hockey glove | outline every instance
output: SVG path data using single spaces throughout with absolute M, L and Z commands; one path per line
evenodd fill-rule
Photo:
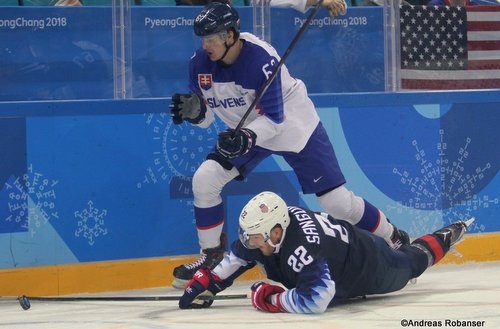
M 200 295 L 205 296 L 213 296 L 227 287 L 218 276 L 206 267 L 202 267 L 193 276 L 193 277 L 187 284 L 183 295 L 179 301 L 179 308 L 183 309 L 198 308 L 207 308 L 211 306 L 213 302 L 213 299 L 205 300 L 198 298 Z
M 181 124 L 185 120 L 193 124 L 199 124 L 205 119 L 206 107 L 204 102 L 202 98 L 196 94 L 174 94 L 172 97 L 172 102 L 170 106 L 170 110 L 172 119 L 175 124 Z
M 265 312 L 276 313 L 283 312 L 280 308 L 276 306 L 271 303 L 271 297 L 272 295 L 281 293 L 285 291 L 282 287 L 265 283 L 265 282 L 260 281 L 253 284 L 251 288 L 252 292 L 251 294 L 252 306 L 256 309 Z
M 255 146 L 257 136 L 252 130 L 245 128 L 241 128 L 235 135 L 233 129 L 229 129 L 219 134 L 218 139 L 217 146 L 217 150 L 220 155 L 227 159 L 232 159 L 245 154 L 253 147 Z
M 331 17 L 336 17 L 339 15 L 345 15 L 347 11 L 347 5 L 345 1 L 346 0 L 325 0 L 322 5 L 324 7 L 328 10 Z

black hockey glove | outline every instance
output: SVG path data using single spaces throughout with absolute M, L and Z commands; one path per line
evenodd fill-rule
M 196 297 L 201 296 L 213 296 L 225 289 L 227 285 L 223 283 L 221 279 L 207 267 L 203 267 L 196 272 L 186 286 L 183 296 L 179 299 L 179 308 L 183 309 L 200 308 L 207 308 L 211 306 L 213 302 L 213 299 L 205 300 Z
M 196 94 L 174 94 L 172 97 L 172 102 L 170 106 L 170 110 L 172 119 L 175 124 L 181 124 L 185 120 L 193 124 L 199 124 L 205 119 L 206 107 L 204 102 L 202 98 Z
M 255 133 L 251 130 L 246 128 L 241 128 L 233 137 L 234 129 L 229 129 L 219 134 L 218 139 L 217 146 L 217 150 L 220 155 L 227 159 L 232 159 L 245 154 L 255 145 L 257 137 Z

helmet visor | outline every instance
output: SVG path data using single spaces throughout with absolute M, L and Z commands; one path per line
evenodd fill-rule
M 239 226 L 238 234 L 240 242 L 248 249 L 257 249 L 264 245 L 267 241 L 269 239 L 264 238 L 262 234 L 249 234 L 244 230 L 240 227 Z
M 205 36 L 201 36 L 202 43 L 208 47 L 212 47 L 220 44 L 221 46 L 227 39 L 227 32 L 220 32 L 218 33 L 212 34 Z

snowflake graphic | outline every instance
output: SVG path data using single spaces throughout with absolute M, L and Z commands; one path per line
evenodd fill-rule
M 439 130 L 440 140 L 437 144 L 438 157 L 434 162 L 427 159 L 425 150 L 421 148 L 416 140 L 411 141 L 416 152 L 415 158 L 420 167 L 419 176 L 412 175 L 406 171 L 401 171 L 397 168 L 393 168 L 393 174 L 398 176 L 401 183 L 409 188 L 413 196 L 407 201 L 399 201 L 397 206 L 388 206 L 389 210 L 394 210 L 400 214 L 405 213 L 412 221 L 411 231 L 417 235 L 427 233 L 428 230 L 435 230 L 441 228 L 443 217 L 449 223 L 461 219 L 467 219 L 474 216 L 474 212 L 480 209 L 489 207 L 493 205 L 498 205 L 500 199 L 487 196 L 479 197 L 472 192 L 473 187 L 484 178 L 485 172 L 491 168 L 491 164 L 487 163 L 475 169 L 474 173 L 466 173 L 463 167 L 470 155 L 469 150 L 472 142 L 471 138 L 466 138 L 463 145 L 458 149 L 458 154 L 454 155 L 455 159 L 451 161 L 447 151 L 447 144 L 444 140 L 445 130 Z M 472 231 L 480 232 L 485 231 L 486 226 L 475 221 L 471 227 Z
M 92 246 L 95 244 L 96 240 L 99 236 L 103 236 L 108 234 L 107 228 L 105 226 L 105 222 L 104 220 L 107 215 L 107 209 L 100 210 L 95 208 L 92 201 L 87 202 L 88 207 L 81 211 L 77 211 L 73 214 L 78 220 L 78 226 L 75 232 L 75 237 L 82 237 L 87 239 L 89 245 Z
M 58 219 L 59 215 L 56 208 L 56 194 L 54 189 L 58 182 L 57 180 L 52 180 L 46 177 L 41 173 L 33 170 L 33 165 L 29 164 L 27 171 L 22 177 L 18 177 L 5 183 L 4 187 L 8 195 L 8 203 L 9 215 L 4 219 L 6 222 L 15 223 L 18 228 L 30 231 L 31 236 L 34 236 L 41 226 L 46 224 L 52 219 Z

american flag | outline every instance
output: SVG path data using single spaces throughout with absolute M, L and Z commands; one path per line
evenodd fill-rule
M 414 6 L 404 5 L 400 6 L 401 88 L 409 90 L 421 89 L 434 90 L 457 89 L 481 89 L 500 88 L 500 6 L 474 6 L 460 7 L 438 6 Z

